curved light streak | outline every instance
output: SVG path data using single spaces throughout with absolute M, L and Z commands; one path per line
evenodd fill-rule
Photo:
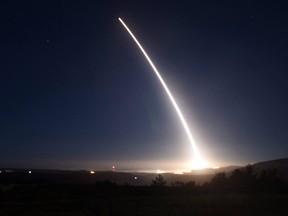
M 203 168 L 207 165 L 200 153 L 195 143 L 195 141 L 190 130 L 188 125 L 179 107 L 176 102 L 167 86 L 156 67 L 144 49 L 140 43 L 128 27 L 121 18 L 118 18 L 119 20 L 125 28 L 136 43 L 146 58 L 152 68 L 156 74 L 161 83 L 169 97 L 180 119 L 186 133 L 192 146 L 194 153 L 194 161 L 193 168 L 198 169 Z

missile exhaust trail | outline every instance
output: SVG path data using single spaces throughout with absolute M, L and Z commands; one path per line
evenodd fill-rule
M 140 43 L 128 27 L 121 18 L 118 18 L 121 23 L 125 28 L 130 35 L 138 46 L 149 63 L 155 73 L 160 81 L 172 103 L 180 119 L 185 131 L 192 146 L 194 154 L 194 163 L 193 168 L 204 168 L 206 164 L 206 163 L 202 157 L 195 143 L 194 139 L 187 123 L 180 109 L 172 95 L 170 91 L 159 72 L 154 64 Z

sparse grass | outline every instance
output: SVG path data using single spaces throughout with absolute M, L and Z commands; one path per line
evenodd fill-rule
M 17 216 L 15 215 L 28 216 L 38 215 L 45 216 L 51 215 L 72 216 L 76 215 L 85 216 L 109 216 L 113 215 L 122 216 L 159 216 L 163 215 L 168 216 L 211 216 L 209 215 L 218 216 L 281 216 L 288 215 L 288 182 L 281 181 L 274 172 L 270 171 L 266 172 L 262 172 L 260 176 L 254 175 L 251 166 L 247 166 L 247 171 L 236 170 L 228 177 L 223 173 L 217 173 L 210 182 L 202 185 L 197 185 L 193 182 L 171 184 L 174 186 L 167 187 L 166 180 L 161 176 L 156 177 L 151 186 L 132 186 L 124 185 L 120 186 L 108 180 L 98 181 L 94 184 L 78 184 L 60 183 L 56 181 L 46 181 L 35 179 L 22 179 L 17 176 L 13 179 L 10 175 L 2 180 L 0 184 L 0 215 Z
M 260 194 L 220 193 L 199 193 L 195 194 L 188 192 L 182 192 L 180 187 L 180 193 L 175 189 L 168 188 L 156 191 L 151 187 L 125 187 L 119 186 L 108 188 L 94 187 L 96 186 L 74 185 L 17 185 L 7 190 L 1 191 L 0 215 L 20 215 L 24 216 L 41 215 L 59 215 L 63 216 L 86 215 L 84 216 L 103 215 L 151 216 L 162 215 L 169 216 L 179 215 L 183 216 L 187 215 L 202 216 L 210 215 L 217 216 L 229 215 L 240 216 L 256 215 L 267 216 L 288 215 L 288 194 L 264 193 Z

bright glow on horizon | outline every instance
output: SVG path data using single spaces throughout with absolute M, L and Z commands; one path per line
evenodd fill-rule
M 95 172 L 94 171 L 90 171 L 90 174 L 95 174 Z
M 174 174 L 179 175 L 181 175 L 185 173 L 181 171 L 180 171 L 175 171 Z
M 157 170 L 157 172 L 158 174 L 165 173 L 165 171 L 159 170 Z
M 159 72 L 146 52 L 142 46 L 138 41 L 134 35 L 127 26 L 122 20 L 121 18 L 118 18 L 119 20 L 134 40 L 144 55 L 159 79 L 161 83 L 169 97 L 181 121 L 185 131 L 188 137 L 193 149 L 194 155 L 194 161 L 192 165 L 193 170 L 194 169 L 199 169 L 203 168 L 207 166 L 206 162 L 201 155 L 195 143 L 194 139 L 187 123 L 181 111 L 171 93 Z

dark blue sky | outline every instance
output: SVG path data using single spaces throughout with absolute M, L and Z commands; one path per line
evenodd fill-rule
M 121 17 L 133 31 L 155 63 L 183 111 L 200 150 L 211 166 L 235 164 L 244 164 L 265 160 L 287 157 L 288 120 L 287 79 L 288 21 L 287 6 L 284 2 L 264 1 L 193 1 L 186 3 L 179 1 L 121 1 L 26 1 L 1 1 L 0 10 L 0 97 L 1 101 L 0 112 L 0 166 L 72 169 L 110 169 L 113 163 L 120 169 L 127 170 L 187 168 L 192 156 L 192 149 L 180 122 L 169 100 L 154 73 L 130 37 L 116 18 Z

